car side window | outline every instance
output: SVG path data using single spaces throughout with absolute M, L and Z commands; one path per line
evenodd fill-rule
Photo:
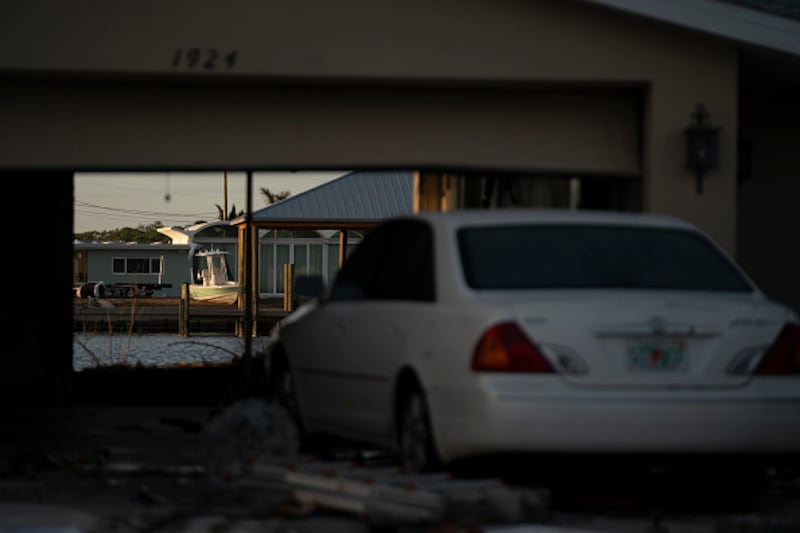
M 378 267 L 375 298 L 385 300 L 426 301 L 434 301 L 433 256 L 433 241 L 431 229 L 426 223 L 415 221 L 402 221 L 392 225 L 390 232 L 389 245 L 383 250 Z
M 374 276 L 386 240 L 384 228 L 378 227 L 366 236 L 345 262 L 334 283 L 331 293 L 330 299 L 334 301 L 346 300 L 347 301 L 368 299 L 373 292 Z
M 433 301 L 435 296 L 433 269 L 433 240 L 431 230 L 427 224 L 415 221 L 392 221 L 385 223 L 377 228 L 365 238 L 345 264 L 337 277 L 331 295 L 331 300 L 394 300 Z

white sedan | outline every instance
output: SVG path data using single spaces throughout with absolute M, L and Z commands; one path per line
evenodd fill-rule
M 642 214 L 524 209 L 504 209 L 420 214 L 389 219 L 370 233 L 350 256 L 330 289 L 289 315 L 271 335 L 267 370 L 275 399 L 291 410 L 305 436 L 331 435 L 372 444 L 397 453 L 403 465 L 413 472 L 439 469 L 458 459 L 508 453 L 796 454 L 800 449 L 800 319 L 794 311 L 767 298 L 725 252 L 694 226 L 673 218 Z

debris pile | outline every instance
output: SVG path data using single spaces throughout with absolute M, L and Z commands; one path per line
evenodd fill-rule
M 395 466 L 364 466 L 354 461 L 323 460 L 300 454 L 297 429 L 286 410 L 262 400 L 247 400 L 232 405 L 213 419 L 207 429 L 211 439 L 211 458 L 208 470 L 211 480 L 231 487 L 279 491 L 295 503 L 297 513 L 312 513 L 322 509 L 354 514 L 372 524 L 431 524 L 454 523 L 465 525 L 493 523 L 515 523 L 534 514 L 541 514 L 547 504 L 547 494 L 509 487 L 499 479 L 459 479 L 448 473 L 410 474 Z
M 212 482 L 221 482 L 226 483 L 240 480 L 251 473 L 253 465 L 260 463 L 268 463 L 278 460 L 293 460 L 298 456 L 299 442 L 296 428 L 288 413 L 281 407 L 256 398 L 242 400 L 232 404 L 212 418 L 207 425 L 206 431 L 210 438 L 209 445 L 210 452 L 208 470 L 209 477 Z

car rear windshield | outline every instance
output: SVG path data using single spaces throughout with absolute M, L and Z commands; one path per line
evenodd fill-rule
M 682 230 L 609 226 L 555 225 L 517 225 L 509 226 L 464 228 L 457 233 L 462 265 L 467 284 L 474 289 L 578 288 L 641 288 L 720 291 L 752 291 L 751 287 L 727 258 L 698 233 Z

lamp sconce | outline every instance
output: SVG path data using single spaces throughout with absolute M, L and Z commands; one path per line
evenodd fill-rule
M 708 171 L 718 166 L 719 138 L 719 128 L 707 125 L 706 120 L 709 116 L 704 106 L 701 102 L 690 116 L 695 120 L 685 131 L 686 137 L 686 167 L 694 172 L 696 180 L 696 194 L 703 194 L 703 178 Z

